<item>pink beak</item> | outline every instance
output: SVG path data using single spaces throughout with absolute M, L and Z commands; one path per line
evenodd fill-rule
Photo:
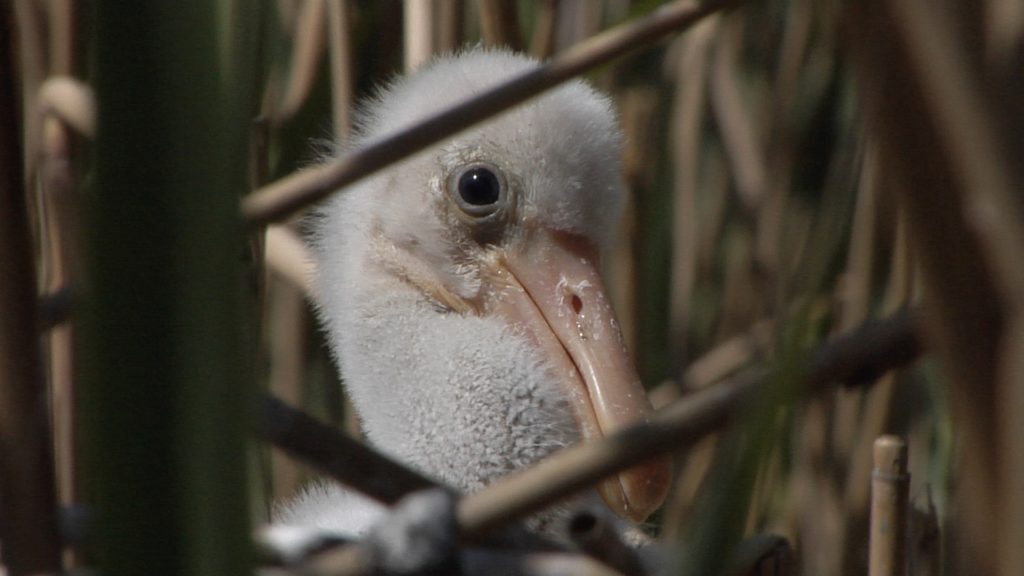
M 646 420 L 652 409 L 630 358 L 600 277 L 596 250 L 585 240 L 577 236 L 534 229 L 523 251 L 506 254 L 504 261 L 496 264 L 499 285 L 506 287 L 496 298 L 493 309 L 513 324 L 522 326 L 551 361 L 554 374 L 561 379 L 571 403 L 584 441 L 602 437 L 629 425 Z M 640 522 L 662 504 L 668 491 L 671 475 L 670 459 L 663 457 L 622 472 L 601 482 L 597 489 L 607 505 L 621 516 Z

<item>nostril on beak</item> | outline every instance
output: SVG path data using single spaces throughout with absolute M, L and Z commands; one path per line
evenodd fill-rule
M 571 303 L 573 311 L 577 314 L 581 313 L 583 305 L 581 298 L 578 295 L 574 294 L 572 296 Z

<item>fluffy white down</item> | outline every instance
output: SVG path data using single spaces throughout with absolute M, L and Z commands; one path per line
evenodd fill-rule
M 620 139 L 608 101 L 581 82 L 572 82 L 411 158 L 330 198 L 316 217 L 314 242 L 318 258 L 319 313 L 334 355 L 369 440 L 381 450 L 427 474 L 467 491 L 477 490 L 496 478 L 523 467 L 578 439 L 570 410 L 541 356 L 524 338 L 496 318 L 445 311 L 380 261 L 381 250 L 373 238 L 387 238 L 386 246 L 413 269 L 468 299 L 478 294 L 481 283 L 467 238 L 455 230 L 446 206 L 444 187 L 451 170 L 468 162 L 484 160 L 500 166 L 519 196 L 517 220 L 581 234 L 603 246 L 617 222 L 622 201 L 618 167 Z M 362 114 L 356 147 L 406 127 L 537 65 L 534 61 L 505 52 L 478 49 L 438 60 L 429 67 L 384 89 Z M 381 510 L 337 488 L 318 487 L 282 509 L 278 521 L 290 524 L 311 524 L 349 534 L 361 534 Z

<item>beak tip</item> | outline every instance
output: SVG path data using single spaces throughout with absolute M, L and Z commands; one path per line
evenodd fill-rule
M 671 484 L 672 470 L 670 457 L 662 457 L 629 470 L 625 471 L 603 483 L 599 491 L 608 506 L 619 515 L 634 522 L 642 522 L 663 504 L 667 496 Z

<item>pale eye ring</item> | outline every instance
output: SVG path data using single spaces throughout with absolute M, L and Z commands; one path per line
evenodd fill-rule
M 473 219 L 485 219 L 489 216 L 495 214 L 508 205 L 509 192 L 507 182 L 502 171 L 492 164 L 484 162 L 474 162 L 452 173 L 448 184 L 449 196 L 461 212 Z

